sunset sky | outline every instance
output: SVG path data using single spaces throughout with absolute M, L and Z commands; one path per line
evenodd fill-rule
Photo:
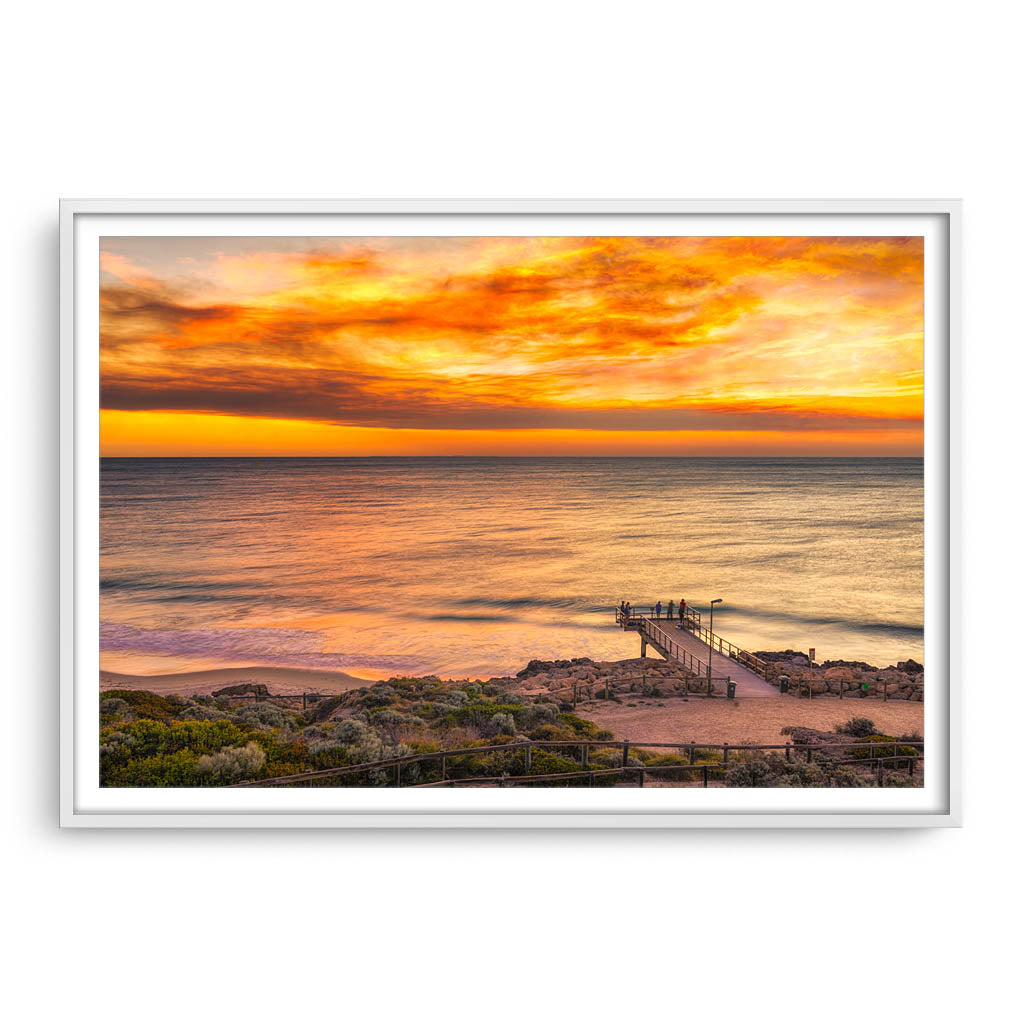
M 677 237 L 145 238 L 101 240 L 101 442 L 103 455 L 922 455 L 923 446 L 923 251 L 921 238 Z

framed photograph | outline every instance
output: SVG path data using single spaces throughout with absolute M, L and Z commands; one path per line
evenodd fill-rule
M 957 201 L 67 201 L 61 204 L 61 825 L 79 827 L 905 827 L 960 824 L 957 400 L 960 206 Z

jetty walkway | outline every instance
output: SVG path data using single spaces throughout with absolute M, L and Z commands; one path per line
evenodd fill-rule
M 779 691 L 764 678 L 765 663 L 752 654 L 711 633 L 701 624 L 699 612 L 687 608 L 682 619 L 659 617 L 631 608 L 628 614 L 616 608 L 616 623 L 625 630 L 638 633 L 641 641 L 641 657 L 646 657 L 647 645 L 651 646 L 667 660 L 679 665 L 688 676 L 706 678 L 709 653 L 712 680 L 722 682 L 728 679 L 735 683 L 735 696 L 739 698 L 777 696 Z

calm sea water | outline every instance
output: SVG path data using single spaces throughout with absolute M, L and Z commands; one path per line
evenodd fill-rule
M 638 655 L 638 640 L 614 627 L 612 608 L 625 597 L 640 605 L 683 598 L 703 611 L 711 597 L 723 597 L 715 612 L 715 631 L 749 649 L 816 648 L 818 659 L 847 657 L 884 665 L 909 657 L 923 658 L 923 467 L 920 459 L 593 459 L 390 458 L 384 459 L 105 459 L 101 471 L 101 665 L 110 670 L 148 673 L 255 664 L 335 668 L 374 678 L 398 673 L 467 676 L 514 673 L 533 657 L 627 658 Z

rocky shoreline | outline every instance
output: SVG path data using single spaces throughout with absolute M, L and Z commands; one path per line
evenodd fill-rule
M 858 661 L 833 660 L 810 664 L 807 653 L 788 650 L 784 651 L 758 651 L 753 654 L 767 663 L 766 677 L 769 682 L 781 688 L 781 680 L 789 680 L 789 695 L 807 694 L 808 683 L 812 695 L 830 694 L 857 697 L 885 697 L 890 700 L 923 701 L 924 687 L 924 667 L 912 659 L 882 668 Z
M 708 694 L 707 684 L 702 678 L 686 677 L 675 663 L 661 659 L 639 658 L 616 661 L 595 661 L 587 656 L 569 659 L 549 660 L 533 659 L 514 676 L 493 677 L 484 682 L 515 692 L 526 694 L 548 693 L 565 700 L 634 695 L 662 697 Z M 911 659 L 881 669 L 865 662 L 838 660 L 810 664 L 806 653 L 787 650 L 754 652 L 767 663 L 766 680 L 781 691 L 781 680 L 788 679 L 787 695 L 796 699 L 807 694 L 808 681 L 812 695 L 840 695 L 852 698 L 885 696 L 890 700 L 923 701 L 923 666 Z M 712 696 L 725 696 L 722 684 L 716 679 L 712 687 Z

